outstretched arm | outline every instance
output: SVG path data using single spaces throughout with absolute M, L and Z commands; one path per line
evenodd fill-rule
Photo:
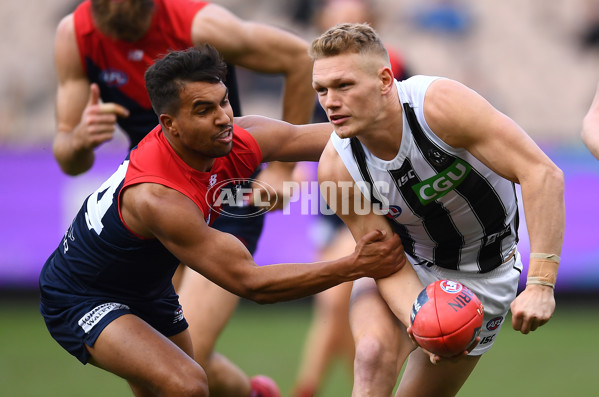
M 524 210 L 530 239 L 531 252 L 552 255 L 549 262 L 532 254 L 529 264 L 527 288 L 514 301 L 511 306 L 513 327 L 525 334 L 546 323 L 552 315 L 555 307 L 553 286 L 557 273 L 557 263 L 551 260 L 558 258 L 561 253 L 565 223 L 564 186 L 563 173 L 515 122 L 494 108 L 476 92 L 452 80 L 440 79 L 432 83 L 426 94 L 424 113 L 428 124 L 446 143 L 457 148 L 465 148 L 496 173 L 521 185 Z
M 599 84 L 598 84 L 594 98 L 588 111 L 584 118 L 581 135 L 583 141 L 591 153 L 599 160 Z
M 402 264 L 397 260 L 401 247 L 398 237 L 386 238 L 386 232 L 374 231 L 361 239 L 353 254 L 337 260 L 304 264 L 278 264 L 260 267 L 255 264 L 251 255 L 238 239 L 208 226 L 200 209 L 190 199 L 179 192 L 161 185 L 150 183 L 144 183 L 126 188 L 121 200 L 121 214 L 128 228 L 140 236 L 157 239 L 184 264 L 224 288 L 240 296 L 262 303 L 268 303 L 308 296 L 343 282 L 366 276 L 383 277 L 395 271 Z
M 299 125 L 295 125 L 282 121 L 261 116 L 245 116 L 235 118 L 234 123 L 250 132 L 257 142 L 262 152 L 263 162 L 278 161 L 288 162 L 307 161 L 318 161 L 333 129 L 329 123 L 323 123 Z

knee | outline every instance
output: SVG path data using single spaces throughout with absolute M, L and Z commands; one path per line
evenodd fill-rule
M 168 388 L 169 390 L 163 394 L 167 396 L 182 396 L 205 397 L 209 396 L 208 380 L 205 372 L 198 364 L 192 370 L 186 371 L 182 371 L 176 376 L 172 376 Z
M 369 336 L 368 337 L 364 337 L 357 341 L 355 355 L 355 368 L 364 371 L 377 371 L 383 368 L 390 368 L 396 360 L 396 355 L 392 353 L 386 344 L 384 344 L 379 338 Z
M 208 368 L 211 364 L 213 352 L 212 345 L 205 345 L 201 343 L 196 343 L 194 340 L 193 352 L 194 356 L 194 360 L 204 368 Z

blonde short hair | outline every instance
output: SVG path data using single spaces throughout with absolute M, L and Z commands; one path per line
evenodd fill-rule
M 343 23 L 332 27 L 318 37 L 313 41 L 309 50 L 310 55 L 314 60 L 349 53 L 353 53 L 379 55 L 387 60 L 389 59 L 387 51 L 376 31 L 368 23 Z

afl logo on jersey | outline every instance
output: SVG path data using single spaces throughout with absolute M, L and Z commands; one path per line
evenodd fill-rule
M 393 219 L 396 218 L 400 215 L 401 215 L 402 211 L 401 207 L 400 207 L 396 205 L 390 205 L 386 214 L 386 217 L 389 218 Z
M 100 78 L 106 85 L 111 86 L 121 86 L 127 83 L 128 79 L 128 75 L 124 72 L 119 70 L 113 69 L 106 69 L 101 72 Z
M 144 51 L 140 49 L 133 49 L 128 52 L 128 59 L 134 61 L 140 61 L 142 60 L 144 55 Z

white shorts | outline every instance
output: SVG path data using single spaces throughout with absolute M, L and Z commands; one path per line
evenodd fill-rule
M 521 257 L 517 249 L 513 257 L 492 271 L 485 273 L 471 273 L 441 268 L 437 266 L 413 266 L 419 278 L 425 286 L 438 280 L 447 279 L 458 281 L 466 286 L 476 294 L 484 306 L 484 316 L 482 329 L 480 335 L 480 342 L 469 355 L 480 355 L 488 351 L 492 346 L 510 308 L 510 304 L 516 298 L 518 285 L 522 269 Z M 418 263 L 415 259 L 409 256 L 410 263 Z

